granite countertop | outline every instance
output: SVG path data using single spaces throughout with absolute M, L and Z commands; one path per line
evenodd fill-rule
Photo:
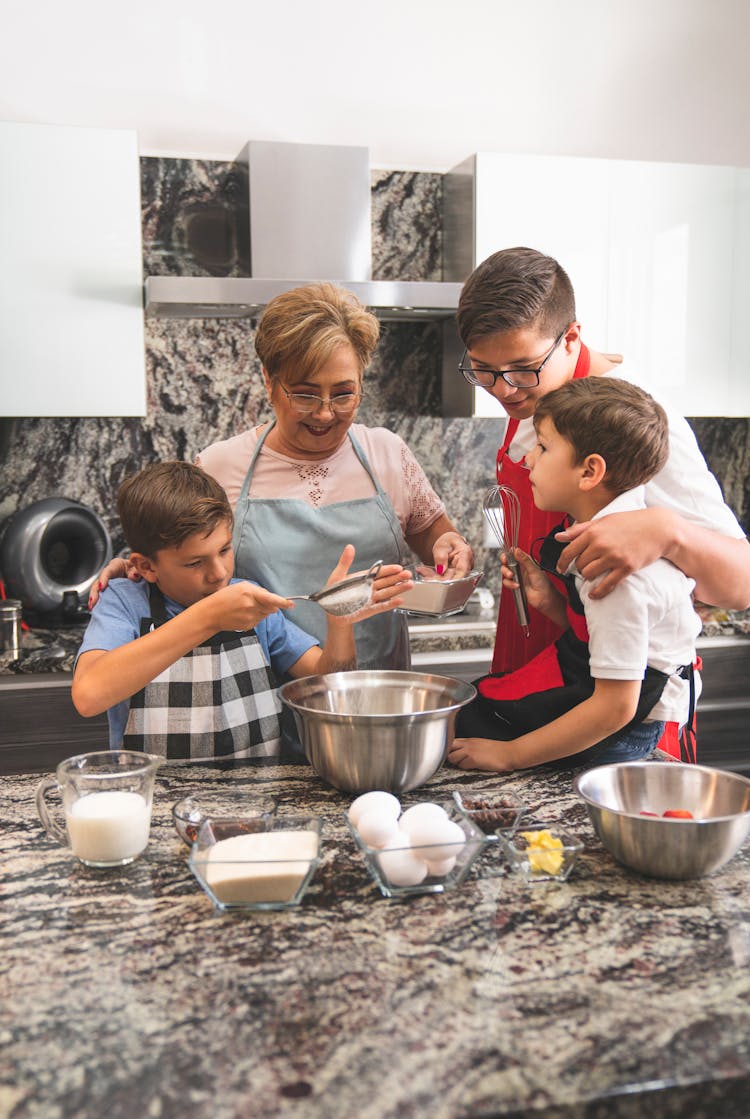
M 543 820 L 576 833 L 586 847 L 568 882 L 526 887 L 490 852 L 483 853 L 463 886 L 451 893 L 388 901 L 371 882 L 342 820 L 350 798 L 326 786 L 305 767 L 247 763 L 164 766 L 158 773 L 151 838 L 144 856 L 126 869 L 87 869 L 42 833 L 33 804 L 37 776 L 5 777 L 2 846 L 3 923 L 0 927 L 0 1115 L 9 1119 L 148 1116 L 157 1119 L 230 1119 L 298 1116 L 304 1119 L 474 1119 L 481 1116 L 532 1116 L 538 1119 L 744 1115 L 750 1076 L 750 848 L 712 876 L 688 883 L 646 880 L 619 866 L 604 852 L 571 788 L 571 774 L 528 773 L 501 780 L 444 768 L 423 788 L 403 800 L 443 799 L 455 788 L 514 790 Z M 169 806 L 188 789 L 242 788 L 279 797 L 279 811 L 313 811 L 324 819 L 324 860 L 301 907 L 289 911 L 243 916 L 217 915 L 186 866 L 186 851 L 171 828 Z
M 461 613 L 444 618 L 431 618 L 409 615 L 410 640 L 412 652 L 426 652 L 493 647 L 497 612 L 496 606 L 488 608 L 472 603 Z M 78 625 L 49 629 L 35 627 L 24 631 L 22 637 L 22 657 L 14 661 L 0 650 L 0 676 L 31 675 L 62 672 L 71 674 L 86 623 Z M 750 636 L 750 611 L 727 611 L 698 604 L 696 607 L 703 621 L 702 637 Z

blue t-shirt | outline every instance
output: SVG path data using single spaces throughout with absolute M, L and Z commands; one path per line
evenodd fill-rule
M 91 650 L 111 651 L 140 637 L 141 619 L 151 615 L 149 600 L 149 585 L 145 580 L 137 583 L 127 579 L 113 579 L 102 594 L 92 612 L 78 655 Z M 310 648 L 318 644 L 317 639 L 303 631 L 279 611 L 257 622 L 255 630 L 266 661 L 277 676 L 282 676 Z M 129 698 L 108 709 L 110 748 L 120 748 L 129 712 Z M 186 609 L 164 595 L 167 617 L 172 618 Z M 233 579 L 233 583 L 243 580 Z

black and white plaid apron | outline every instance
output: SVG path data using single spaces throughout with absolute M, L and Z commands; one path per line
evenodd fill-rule
M 280 750 L 280 703 L 273 674 L 254 631 L 229 631 L 218 633 L 170 666 L 131 699 L 129 714 L 123 737 L 123 748 L 140 750 L 172 759 L 202 759 L 231 756 L 237 758 L 277 755 Z M 141 620 L 141 636 L 168 621 L 163 595 L 152 583 L 149 588 L 151 616 Z

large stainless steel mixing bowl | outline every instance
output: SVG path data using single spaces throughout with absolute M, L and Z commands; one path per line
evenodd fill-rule
M 398 793 L 419 787 L 437 771 L 453 738 L 456 712 L 476 696 L 474 686 L 450 677 L 406 671 L 364 670 L 307 677 L 287 683 L 280 688 L 281 700 L 292 710 L 306 757 L 317 774 L 332 785 L 346 791 L 361 792 L 380 789 Z
M 586 803 L 592 823 L 603 844 L 618 861 L 645 875 L 662 878 L 681 879 L 699 877 L 718 869 L 735 854 L 750 834 L 750 780 L 737 774 L 703 766 L 648 762 L 630 762 L 595 767 L 574 778 L 574 789 Z M 694 819 L 663 818 L 662 813 L 668 810 L 686 810 L 693 813 Z

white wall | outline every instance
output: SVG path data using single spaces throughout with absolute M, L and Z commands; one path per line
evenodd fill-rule
M 381 0 L 367 5 L 357 0 L 137 0 L 114 5 L 91 0 L 0 1 L 0 120 L 136 128 L 142 154 L 232 159 L 249 138 L 368 145 L 373 166 L 444 171 L 474 151 L 501 151 L 750 165 L 750 132 L 746 120 L 750 81 L 746 55 L 750 32 L 749 0 Z

